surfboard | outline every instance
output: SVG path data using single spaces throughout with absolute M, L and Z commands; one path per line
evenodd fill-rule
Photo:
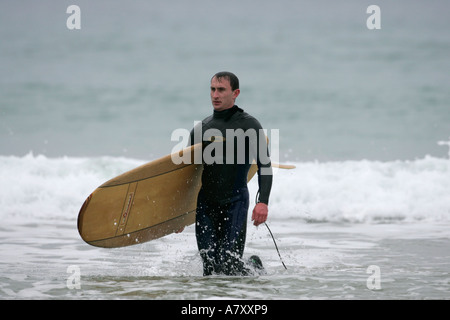
M 113 248 L 134 245 L 156 239 L 172 233 L 195 222 L 197 198 L 201 185 L 202 164 L 194 164 L 194 153 L 202 148 L 200 143 L 182 150 L 177 154 L 181 157 L 186 154 L 191 157 L 190 163 L 175 164 L 171 154 L 138 167 L 122 174 L 106 182 L 93 191 L 87 198 L 80 209 L 77 223 L 80 236 L 88 244 L 99 247 Z M 248 174 L 248 181 L 250 181 L 257 171 L 257 164 L 252 164 Z M 278 167 L 288 169 L 294 168 L 294 166 L 272 164 Z

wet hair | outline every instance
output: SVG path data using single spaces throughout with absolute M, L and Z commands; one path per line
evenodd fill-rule
M 228 80 L 230 84 L 232 91 L 239 89 L 239 80 L 236 75 L 230 72 L 224 71 L 223 72 L 219 72 L 214 75 L 211 79 L 212 80 L 215 76 L 219 81 L 223 78 Z

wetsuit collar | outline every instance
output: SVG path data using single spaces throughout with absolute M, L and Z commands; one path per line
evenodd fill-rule
M 234 105 L 234 106 L 230 108 L 225 110 L 219 111 L 214 110 L 213 117 L 213 118 L 218 119 L 223 119 L 226 121 L 228 121 L 236 112 L 240 111 L 242 112 L 243 110 L 236 105 Z

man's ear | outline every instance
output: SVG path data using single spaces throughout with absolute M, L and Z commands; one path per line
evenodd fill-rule
M 233 95 L 234 100 L 235 99 L 239 96 L 240 92 L 240 89 L 236 89 L 235 91 L 234 89 Z

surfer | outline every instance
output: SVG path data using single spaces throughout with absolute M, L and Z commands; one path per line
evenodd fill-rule
M 207 147 L 213 154 L 214 159 L 222 158 L 221 161 L 207 162 L 203 159 L 202 186 L 198 194 L 196 218 L 196 236 L 198 248 L 203 261 L 203 274 L 247 275 L 249 270 L 242 260 L 245 244 L 249 196 L 247 185 L 247 177 L 252 161 L 255 160 L 258 166 L 259 197 L 252 213 L 253 224 L 257 226 L 265 222 L 268 216 L 268 205 L 272 182 L 272 173 L 266 138 L 262 130 L 261 124 L 252 116 L 245 112 L 235 104 L 236 99 L 240 93 L 238 78 L 231 72 L 219 72 L 211 78 L 211 100 L 213 108 L 213 114 L 206 118 L 191 130 L 191 144 L 203 142 L 203 157 L 204 159 Z M 195 141 L 198 130 L 202 132 L 202 141 Z M 211 148 L 211 143 L 222 142 L 220 147 Z M 228 143 L 230 129 L 235 135 L 230 136 L 234 143 Z M 217 133 L 221 135 L 218 140 Z

